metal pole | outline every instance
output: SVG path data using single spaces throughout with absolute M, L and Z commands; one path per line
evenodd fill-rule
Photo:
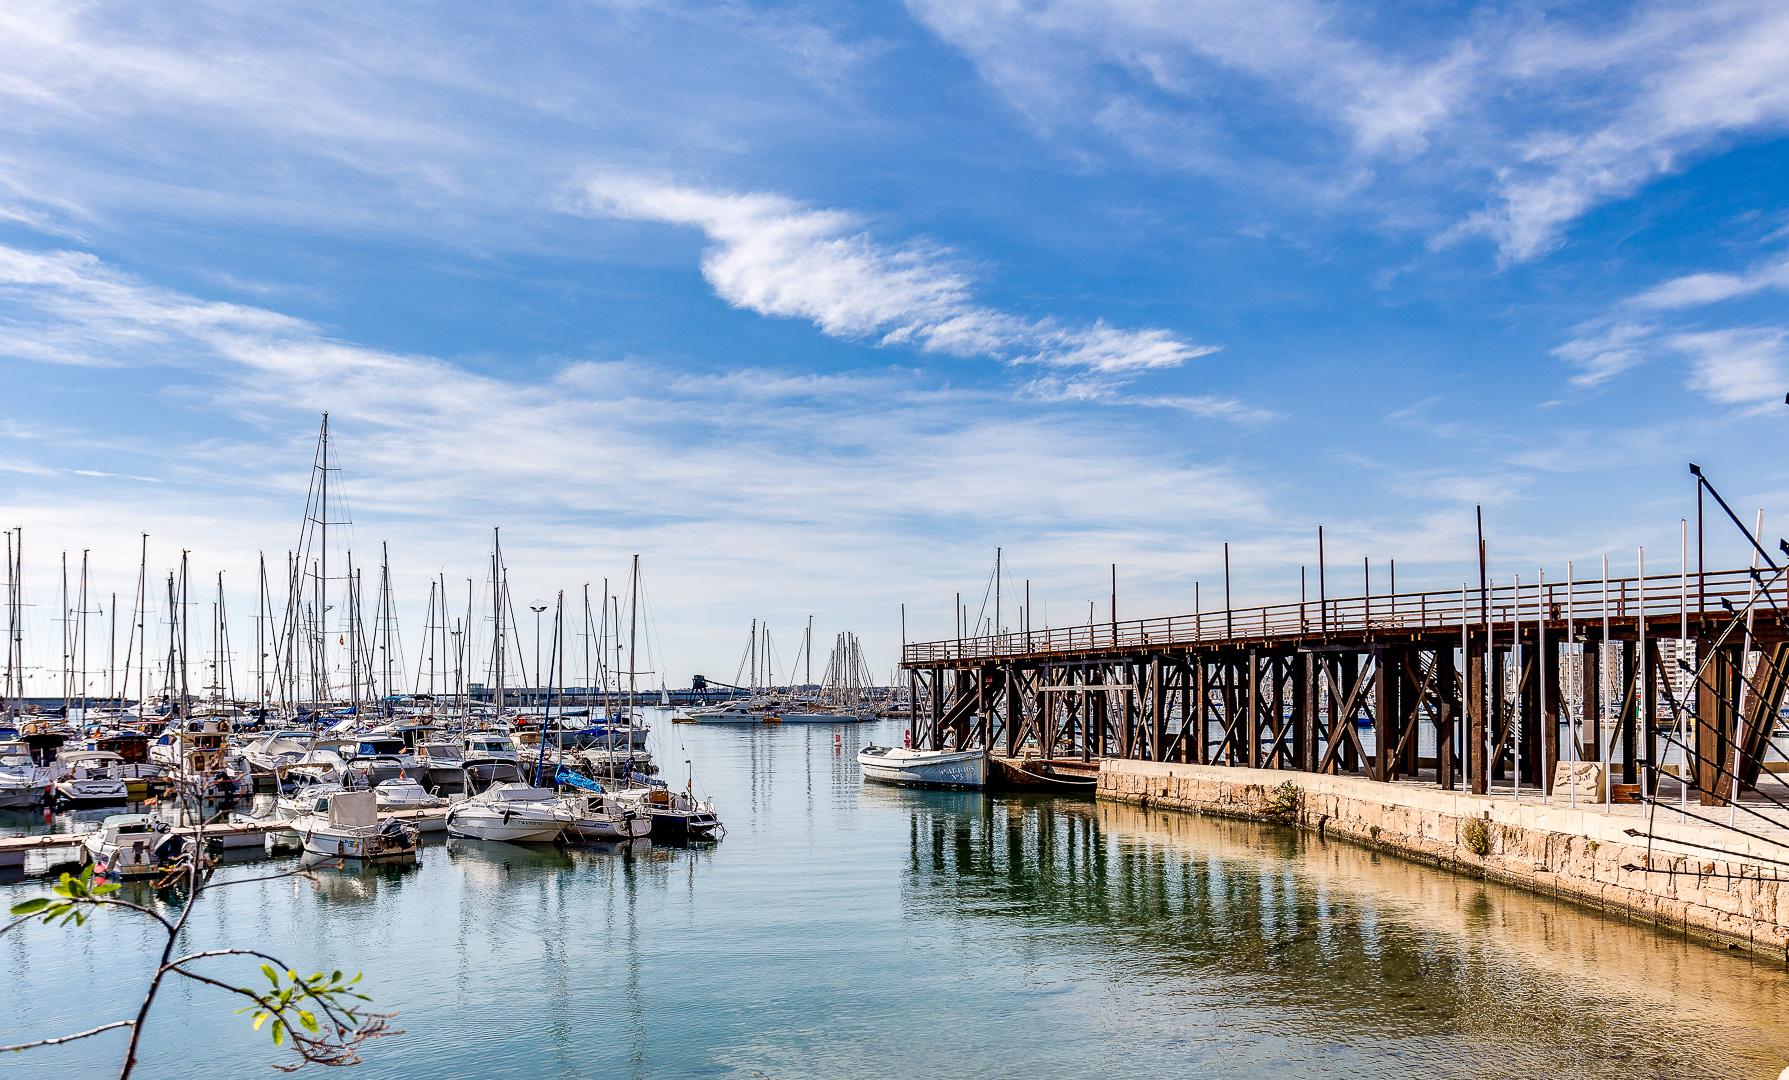
M 1524 721 L 1521 680 L 1524 659 L 1520 637 L 1520 575 L 1514 575 L 1511 614 L 1512 618 L 1511 639 L 1512 643 L 1511 664 L 1516 683 L 1512 712 L 1513 720 L 1513 794 L 1520 798 L 1522 771 L 1522 725 Z
M 1608 553 L 1603 553 L 1603 636 L 1596 646 L 1600 650 L 1596 672 L 1600 684 L 1597 703 L 1603 712 L 1600 719 L 1608 719 L 1608 670 L 1612 665 L 1608 651 Z M 1603 806 L 1615 806 L 1615 773 L 1609 770 L 1615 759 L 1615 738 L 1621 737 L 1621 724 L 1612 721 L 1608 735 L 1608 750 L 1598 745 L 1598 754 L 1603 760 Z M 1617 705 L 1615 715 L 1619 721 L 1621 706 Z M 1604 727 L 1598 724 L 1598 730 Z
M 1225 591 L 1225 612 L 1226 638 L 1234 640 L 1231 583 L 1229 544 L 1225 541 L 1223 549 Z
M 1742 736 L 1741 726 L 1746 715 L 1746 695 L 1751 683 L 1744 677 L 1744 663 L 1752 648 L 1753 615 L 1757 597 L 1758 579 L 1755 573 L 1750 579 L 1748 603 L 1746 610 L 1746 623 L 1745 640 L 1740 659 L 1738 707 L 1734 735 L 1729 796 L 1729 826 L 1736 824 L 1737 802 L 1741 793 L 1739 777 Z M 1756 519 L 1754 548 L 1762 546 L 1764 510 L 1759 508 Z M 1758 567 L 1758 554 L 1754 551 L 1751 565 L 1755 572 Z M 1700 534 L 1699 530 L 1699 559 L 1700 555 Z
M 1326 637 L 1328 633 L 1328 614 L 1326 594 L 1326 571 L 1324 545 L 1324 525 L 1318 524 L 1319 584 L 1319 592 L 1320 614 L 1323 633 Z
M 1581 688 L 1582 648 L 1575 645 L 1575 567 L 1572 561 L 1568 559 L 1567 586 L 1567 624 L 1566 655 L 1571 657 L 1573 648 L 1578 648 L 1579 661 L 1578 672 L 1574 677 Z M 1569 739 L 1570 760 L 1574 766 L 1580 762 L 1579 742 L 1583 703 L 1580 691 L 1578 706 L 1579 721 L 1574 723 L 1572 711 L 1569 706 L 1565 709 Z M 1571 807 L 1576 808 L 1577 771 L 1574 767 L 1570 796 Z
M 1635 674 L 1636 702 L 1635 738 L 1646 745 L 1652 740 L 1648 737 L 1650 706 L 1646 689 L 1649 660 L 1647 652 L 1646 591 L 1644 549 L 1641 545 L 1637 551 L 1638 670 Z M 1658 762 L 1648 760 L 1647 767 L 1652 773 L 1654 783 L 1647 785 L 1643 774 L 1641 778 L 1643 793 L 1648 797 L 1656 796 Z

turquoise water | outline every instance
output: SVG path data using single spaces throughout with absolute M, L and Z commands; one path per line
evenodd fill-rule
M 898 725 L 833 729 L 660 727 L 673 777 L 688 756 L 728 827 L 713 848 L 563 853 L 437 839 L 414 866 L 245 884 L 208 894 L 192 920 L 190 948 L 253 943 L 305 968 L 356 968 L 405 1034 L 368 1045 L 359 1077 L 740 1077 L 1210 1075 L 1279 1076 L 1774 1076 L 1789 1059 L 1789 979 L 1782 968 L 1566 905 L 1288 831 L 1069 799 L 911 792 L 860 785 L 853 754 L 863 742 L 899 740 Z M 0 939 L 0 1042 L 40 1036 L 120 1018 L 135 1006 L 156 939 L 140 921 L 108 913 L 75 930 L 28 929 Z M 218 991 L 176 983 L 152 1013 L 140 1077 L 263 1077 L 277 1054 Z M 117 1033 L 0 1062 L 6 1075 L 86 1078 L 115 1068 L 124 1039 Z M 207 970 L 256 980 L 255 964 L 224 961 Z M 282 863 L 229 865 L 221 877 L 251 878 Z M 0 886 L 9 903 L 37 887 Z

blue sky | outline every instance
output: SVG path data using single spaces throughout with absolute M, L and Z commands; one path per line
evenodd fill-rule
M 788 657 L 806 617 L 863 634 L 879 669 L 893 663 L 902 601 L 915 638 L 947 633 L 956 589 L 978 605 L 996 544 L 1033 588 L 1037 624 L 1078 621 L 1119 563 L 1121 616 L 1189 610 L 1195 580 L 1217 588 L 1223 541 L 1232 542 L 1238 602 L 1289 598 L 1323 521 L 1336 566 L 1397 558 L 1400 584 L 1454 587 L 1471 571 L 1473 504 L 1485 503 L 1495 575 L 1632 562 L 1640 544 L 1674 567 L 1693 458 L 1774 537 L 1789 484 L 1778 454 L 1789 387 L 1789 10 L 1779 3 L 1504 5 L 918 1 L 903 6 L 612 3 L 412 6 L 7 4 L 0 18 L 0 516 L 25 528 L 34 658 L 54 673 L 57 555 L 91 548 L 98 593 L 132 588 L 139 532 L 160 569 L 191 548 L 196 575 L 219 571 L 246 614 L 257 551 L 282 560 L 295 539 L 317 413 L 332 412 L 361 551 L 389 539 L 404 618 L 418 629 L 429 577 L 482 577 L 490 526 L 501 524 L 519 601 L 619 575 L 640 551 L 670 683 L 733 674 L 750 619 L 769 619 Z M 1724 535 L 1710 557 L 1743 557 Z

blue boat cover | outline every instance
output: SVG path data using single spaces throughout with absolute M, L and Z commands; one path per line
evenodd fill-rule
M 556 774 L 555 780 L 557 784 L 573 787 L 596 793 L 603 793 L 605 789 L 595 780 L 560 766 Z

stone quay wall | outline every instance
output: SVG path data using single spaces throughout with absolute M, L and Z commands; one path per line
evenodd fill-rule
M 1789 962 L 1789 880 L 1775 880 L 1789 870 L 1768 861 L 1786 855 L 1767 838 L 1761 843 L 1715 826 L 1667 820 L 1660 810 L 1652 846 L 1627 830 L 1647 830 L 1645 807 L 1566 806 L 1558 793 L 1550 804 L 1539 796 L 1478 796 L 1415 783 L 1383 783 L 1361 778 L 1254 769 L 1107 759 L 1100 763 L 1097 796 L 1127 803 L 1283 824 L 1339 836 L 1454 870 L 1564 897 L 1681 932 L 1740 946 Z

